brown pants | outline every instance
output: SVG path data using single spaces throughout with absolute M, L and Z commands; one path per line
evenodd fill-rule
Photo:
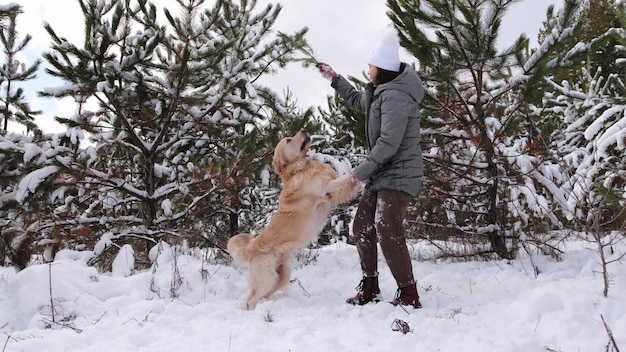
M 381 250 L 389 267 L 399 287 L 404 287 L 415 283 L 410 256 L 406 243 L 404 227 L 403 222 L 407 207 L 411 199 L 410 195 L 401 191 L 386 190 L 376 192 L 366 191 L 360 200 L 353 223 L 353 233 L 361 263 L 361 267 L 365 276 L 377 276 L 377 243 L 380 239 Z

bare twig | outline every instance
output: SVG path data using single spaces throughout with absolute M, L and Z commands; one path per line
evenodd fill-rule
M 531 264 L 533 268 L 533 272 L 536 279 L 538 277 L 539 271 L 538 267 L 534 262 L 532 252 L 528 247 L 527 243 L 525 241 L 521 241 L 522 246 L 527 253 Z
M 7 338 L 3 347 L 3 350 L 1 351 L 5 352 L 8 344 L 9 340 L 12 339 L 11 335 L 9 334 L 7 334 Z
M 304 249 L 297 252 L 296 255 L 296 260 L 301 264 L 295 269 L 301 268 L 303 267 L 311 264 L 317 262 L 319 255 L 320 250 L 315 248 L 309 247 L 308 249 Z
M 538 315 L 536 326 L 535 327 L 534 332 L 535 334 L 540 323 L 541 317 L 541 315 L 539 311 L 537 311 Z
M 57 322 L 45 319 L 41 319 L 45 322 L 46 322 L 51 325 L 56 325 L 61 327 L 68 328 L 74 331 L 79 334 L 83 332 L 83 330 L 75 327 L 71 325 L 72 324 L 64 321 L 60 322 Z
M 53 297 L 52 286 L 52 272 L 51 267 L 52 269 L 52 263 L 48 263 L 49 269 L 49 296 L 50 300 L 51 314 L 52 322 L 56 324 L 55 313 L 55 309 Z
M 399 331 L 403 333 L 404 334 L 406 334 L 413 331 L 410 327 L 408 323 L 399 319 L 395 319 L 392 324 L 392 331 Z
M 145 325 L 139 321 L 135 318 L 132 318 L 122 323 L 122 325 L 127 325 L 125 324 L 131 321 L 135 321 L 140 327 L 142 327 Z
M 176 246 L 173 250 L 172 277 L 170 285 L 170 298 L 179 298 L 179 290 L 183 283 L 183 279 L 179 267 L 178 262 L 179 252 Z
M 107 311 L 105 311 L 97 320 L 92 323 L 92 325 L 96 325 L 107 313 Z
M 290 282 L 294 283 L 294 282 L 298 284 L 298 286 L 304 291 L 306 298 L 311 297 L 310 293 L 304 288 L 299 279 L 295 278 Z
M 611 330 L 605 320 L 602 314 L 600 315 L 604 326 L 616 352 L 619 352 L 619 349 L 616 343 L 615 339 Z
M 411 313 L 403 306 L 405 305 L 399 304 L 398 306 L 403 309 L 406 313 L 410 315 Z

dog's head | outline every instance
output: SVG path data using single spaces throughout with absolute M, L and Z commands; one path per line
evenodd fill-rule
M 309 148 L 311 141 L 309 134 L 305 131 L 301 131 L 290 137 L 285 137 L 279 142 L 275 148 L 272 165 L 278 174 L 282 174 L 286 166 L 298 161 L 304 159 Z

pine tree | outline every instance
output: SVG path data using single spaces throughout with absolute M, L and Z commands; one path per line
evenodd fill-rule
M 562 56 L 573 47 L 580 43 L 590 43 L 597 38 L 602 36 L 612 28 L 619 27 L 618 17 L 619 13 L 615 0 L 595 0 L 585 2 L 584 7 L 578 16 L 582 19 L 580 28 L 576 35 L 563 40 L 553 52 L 551 56 L 554 58 Z M 570 57 L 571 63 L 566 67 L 556 70 L 553 74 L 553 81 L 558 82 L 579 78 L 584 79 L 581 69 L 585 67 L 588 72 L 595 72 L 601 67 L 601 74 L 605 79 L 609 76 L 618 72 L 615 61 L 618 56 L 615 38 L 610 38 L 601 45 L 594 46 L 594 50 L 581 51 L 576 57 Z M 540 45 L 553 28 L 550 23 L 556 20 L 553 5 L 548 9 L 548 18 L 544 23 L 544 27 L 540 31 L 538 38 Z
M 9 133 L 0 136 L 0 181 L 0 265 L 8 264 L 13 265 L 18 269 L 23 269 L 30 262 L 31 246 L 30 239 L 27 233 L 24 219 L 25 213 L 16 200 L 17 181 L 23 176 L 24 168 L 24 159 L 29 159 L 27 151 L 35 148 L 30 137 L 15 133 Z
M 535 220 L 539 223 L 558 224 L 559 218 L 551 207 L 552 184 L 546 175 L 550 173 L 542 162 L 541 130 L 537 126 L 538 110 L 529 104 L 529 94 L 546 73 L 563 63 L 549 61 L 549 53 L 577 27 L 576 14 L 582 3 L 577 0 L 567 0 L 560 21 L 555 23 L 553 32 L 540 48 L 529 55 L 527 38 L 522 34 L 510 48 L 500 50 L 495 46 L 504 14 L 515 1 L 507 0 L 484 1 L 464 0 L 388 0 L 389 15 L 399 31 L 402 45 L 419 60 L 420 70 L 427 92 L 423 105 L 424 110 L 422 122 L 425 173 L 420 204 L 425 231 L 459 236 L 476 235 L 487 237 L 492 249 L 500 258 L 511 258 L 514 253 L 507 246 L 506 239 L 518 237 L 531 230 Z
M 22 13 L 21 6 L 14 4 L 0 7 L 0 35 L 4 62 L 0 68 L 0 110 L 2 114 L 2 126 L 0 132 L 0 265 L 5 263 L 13 265 L 18 269 L 24 269 L 30 262 L 34 245 L 30 225 L 39 220 L 38 216 L 18 201 L 21 196 L 19 190 L 20 182 L 25 181 L 25 175 L 44 166 L 48 161 L 46 153 L 51 145 L 34 122 L 34 118 L 39 112 L 31 110 L 30 105 L 26 100 L 22 89 L 17 87 L 18 83 L 33 79 L 41 61 L 37 59 L 34 64 L 28 67 L 18 60 L 18 55 L 27 45 L 32 37 L 28 35 L 20 40 L 16 31 L 17 17 Z M 9 132 L 9 123 L 16 123 L 26 127 L 28 134 Z M 40 185 L 34 182 L 23 187 L 36 188 Z
M 562 174 L 567 175 L 560 183 L 572 215 L 570 219 L 574 228 L 579 229 L 583 226 L 590 231 L 599 231 L 622 230 L 626 221 L 624 210 L 626 203 L 626 163 L 623 156 L 626 152 L 626 70 L 626 49 L 626 5 L 622 4 L 616 7 L 616 13 L 622 13 L 616 26 L 594 34 L 581 43 L 590 48 L 589 52 L 596 53 L 600 50 L 609 54 L 613 62 L 607 62 L 606 57 L 594 55 L 584 56 L 586 60 L 592 60 L 581 66 L 579 74 L 564 80 L 554 76 L 547 80 L 553 91 L 544 98 L 547 111 L 557 118 L 560 127 L 552 133 L 552 151 L 554 160 L 561 160 L 559 167 Z
M 11 264 L 18 269 L 23 269 L 31 262 L 33 253 L 40 254 L 51 249 L 54 243 L 48 240 L 58 234 L 47 226 L 49 220 L 57 215 L 54 206 L 59 204 L 58 199 L 61 195 L 52 191 L 66 180 L 55 175 L 59 169 L 55 159 L 57 155 L 57 135 L 44 135 L 38 138 L 17 133 L 8 133 L 0 138 L 0 181 L 1 188 L 0 197 L 0 262 L 7 259 L 7 263 Z M 51 260 L 51 256 L 44 256 L 44 260 Z
M 65 86 L 41 92 L 48 97 L 75 97 L 78 104 L 76 116 L 57 119 L 69 127 L 59 145 L 60 163 L 67 181 L 65 187 L 53 191 L 64 195 L 63 204 L 58 210 L 67 220 L 53 222 L 50 226 L 72 234 L 71 238 L 81 238 L 82 243 L 96 248 L 96 254 L 104 253 L 115 244 L 145 241 L 146 250 L 160 240 L 189 241 L 221 247 L 229 236 L 239 230 L 247 207 L 257 179 L 270 162 L 272 148 L 285 130 L 276 131 L 277 121 L 286 120 L 285 124 L 296 119 L 278 95 L 257 82 L 258 78 L 285 66 L 304 42 L 304 29 L 292 35 L 272 34 L 271 29 L 281 9 L 270 5 L 256 12 L 255 1 L 219 1 L 180 0 L 180 15 L 164 8 L 165 24 L 159 16 L 160 10 L 150 1 L 80 0 L 85 20 L 85 43 L 81 47 L 58 36 L 50 25 L 45 26 L 52 39 L 52 50 L 44 55 L 51 66 L 49 73 L 67 82 Z
M 24 63 L 19 61 L 18 55 L 28 44 L 31 39 L 31 35 L 26 35 L 23 39 L 19 39 L 16 29 L 17 18 L 22 12 L 21 6 L 14 3 L 0 10 L 0 39 L 2 43 L 2 50 L 4 62 L 0 68 L 0 113 L 3 119 L 2 126 L 0 129 L 0 134 L 5 135 L 8 131 L 10 121 L 16 122 L 26 127 L 28 132 L 32 132 L 38 135 L 42 134 L 38 127 L 34 122 L 34 116 L 41 112 L 31 110 L 30 105 L 26 102 L 23 90 L 17 87 L 18 83 L 30 80 L 36 78 L 36 73 L 39 68 L 41 60 L 37 60 L 32 65 L 28 66 Z

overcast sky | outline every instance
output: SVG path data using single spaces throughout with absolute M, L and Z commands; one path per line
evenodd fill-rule
M 287 32 L 292 32 L 303 27 L 309 27 L 307 38 L 315 52 L 317 59 L 331 64 L 336 71 L 345 75 L 361 76 L 367 65 L 366 58 L 374 45 L 372 41 L 390 21 L 385 14 L 386 10 L 386 0 L 290 0 L 282 2 L 283 8 L 274 29 Z M 44 21 L 49 22 L 58 35 L 64 36 L 76 43 L 82 43 L 83 15 L 76 0 L 18 0 L 24 11 L 18 19 L 18 30 L 21 37 L 29 33 L 33 38 L 28 46 L 25 60 L 29 63 L 43 52 L 48 50 L 49 38 L 42 25 Z M 325 106 L 326 96 L 333 93 L 328 83 L 312 68 L 304 69 L 298 63 L 287 67 L 285 71 L 263 82 L 279 93 L 289 88 L 303 108 L 311 106 Z M 531 46 L 536 43 L 537 33 L 545 17 L 546 9 L 553 4 L 560 10 L 564 0 L 522 0 L 512 6 L 503 21 L 501 36 L 498 41 L 502 47 L 509 47 L 520 34 L 525 33 L 531 39 Z M 54 115 L 69 116 L 75 111 L 71 99 L 59 102 L 52 99 L 36 98 L 35 92 L 45 87 L 57 85 L 42 70 L 35 81 L 31 81 L 25 88 L 29 95 L 29 101 L 34 109 L 44 110 L 44 115 L 37 121 L 47 132 L 60 131 L 50 123 Z M 278 3 L 270 0 L 258 0 L 257 6 L 260 8 L 268 3 Z M 157 0 L 156 4 L 166 4 L 172 0 Z M 402 58 L 411 61 L 407 54 L 403 54 Z

